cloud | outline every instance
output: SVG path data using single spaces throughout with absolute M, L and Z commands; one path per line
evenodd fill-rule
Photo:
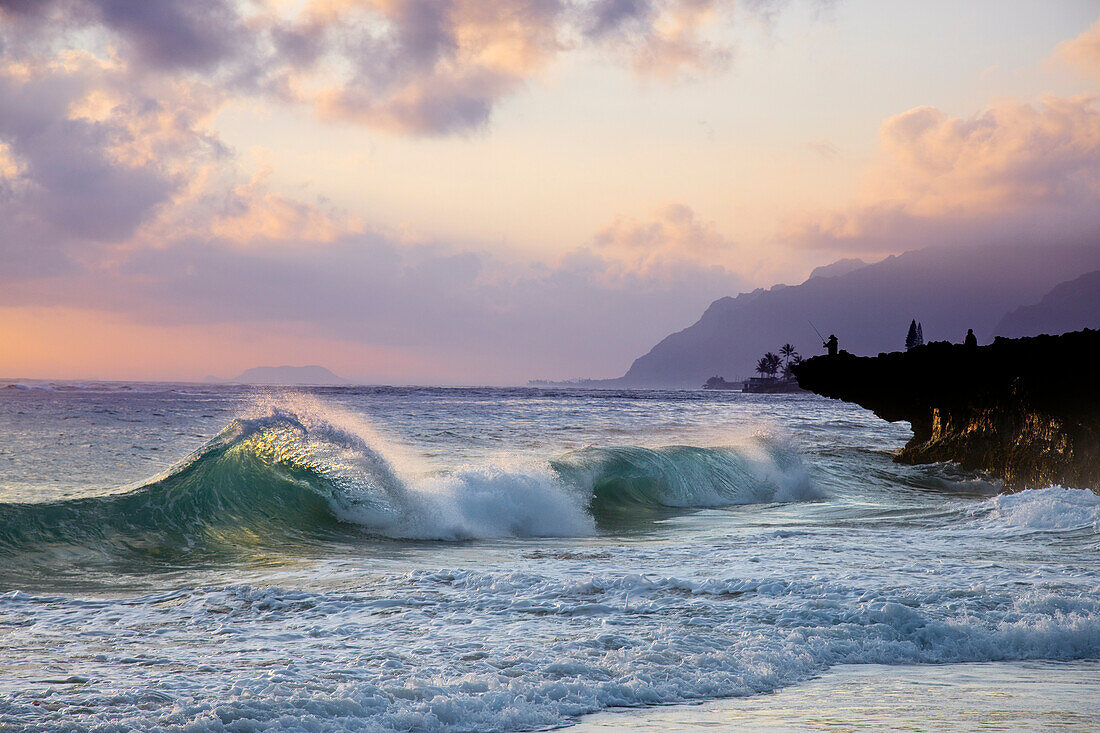
M 92 61 L 81 58 L 74 69 L 49 69 L 34 77 L 0 71 L 0 139 L 4 144 L 4 196 L 0 201 L 0 217 L 7 223 L 1 243 L 9 269 L 60 266 L 65 258 L 61 251 L 68 242 L 86 240 L 97 241 L 126 239 L 172 191 L 176 184 L 159 165 L 124 165 L 113 152 L 130 135 L 122 123 L 91 120 L 72 114 L 72 108 L 102 69 Z
M 1005 241 L 1019 241 L 1021 237 L 1081 240 L 1100 235 L 1100 110 L 1094 97 L 1046 98 L 1034 105 L 1011 100 L 1000 101 L 970 118 L 954 118 L 933 107 L 918 107 L 888 119 L 880 130 L 881 155 L 858 201 L 846 209 L 809 215 L 788 224 L 782 238 L 796 245 L 842 251 L 897 251 L 927 244 Z
M 124 44 L 131 57 L 142 64 L 164 69 L 192 69 L 209 71 L 231 57 L 238 56 L 249 41 L 248 34 L 236 5 L 230 0 L 158 0 L 154 2 L 135 2 L 125 0 L 8 0 L 0 10 L 6 20 L 19 24 L 22 29 L 37 26 L 47 34 L 66 27 L 101 26 Z
M 422 0 L 398 0 L 377 3 L 315 2 L 297 20 L 299 38 L 314 38 L 321 67 L 346 70 L 329 77 L 336 80 L 318 87 L 300 78 L 292 86 L 298 99 L 314 104 L 323 116 L 347 119 L 386 129 L 421 134 L 441 134 L 479 127 L 487 121 L 495 104 L 541 70 L 562 47 L 558 37 L 563 7 L 557 0 L 506 0 L 490 4 L 469 0 L 426 2 Z
M 732 49 L 727 45 L 709 40 L 704 29 L 729 20 L 733 4 L 719 0 L 670 0 L 666 2 L 653 2 L 645 0 L 600 0 L 590 6 L 583 28 L 586 37 L 612 44 L 629 60 L 634 70 L 641 75 L 668 79 L 675 78 L 686 72 L 725 68 L 732 56 Z
M 0 46 L 7 60 L 46 57 L 68 47 L 79 38 L 86 46 L 116 55 L 132 76 L 165 75 L 177 79 L 198 78 L 238 95 L 250 94 L 313 107 L 321 117 L 342 119 L 406 134 L 435 135 L 466 131 L 486 125 L 496 105 L 544 72 L 559 55 L 582 46 L 611 48 L 640 75 L 673 79 L 685 72 L 699 73 L 725 68 L 734 49 L 714 31 L 732 22 L 733 0 L 451 0 L 305 0 L 297 4 L 271 0 L 165 0 L 137 3 L 127 0 L 10 0 L 0 5 Z M 782 3 L 748 3 L 746 12 L 767 17 Z
M 85 51 L 67 51 L 54 56 L 0 66 L 0 141 L 3 163 L 0 168 L 0 218 L 8 224 L 0 235 L 0 250 L 5 256 L 7 277 L 23 271 L 65 270 L 74 257 L 96 257 L 99 251 L 133 240 L 145 225 L 155 220 L 168 202 L 178 202 L 207 168 L 223 164 L 227 151 L 204 127 L 218 103 L 203 85 L 134 78 L 119 61 L 99 58 Z
M 202 229 L 192 231 L 191 236 L 199 236 L 204 233 L 212 238 L 245 245 L 257 242 L 285 241 L 292 240 L 326 243 L 335 241 L 350 234 L 361 233 L 366 226 L 363 222 L 338 210 L 325 208 L 275 193 L 268 187 L 267 182 L 273 171 L 270 167 L 264 167 L 255 173 L 249 182 L 234 186 L 225 196 L 223 204 L 202 223 Z M 172 223 L 177 236 L 181 230 L 178 224 Z
M 807 145 L 811 150 L 823 158 L 834 158 L 841 152 L 830 140 L 823 138 L 810 141 Z
M 81 313 L 80 323 L 106 317 L 115 335 L 163 327 L 193 338 L 205 327 L 224 334 L 246 323 L 270 349 L 276 334 L 306 332 L 349 353 L 385 353 L 390 363 L 418 364 L 419 371 L 471 382 L 517 382 L 533 376 L 613 376 L 660 336 L 691 321 L 708 302 L 745 285 L 721 260 L 729 244 L 685 205 L 669 205 L 642 219 L 618 218 L 587 242 L 551 262 L 517 264 L 490 254 L 377 229 L 323 204 L 291 197 L 273 189 L 268 168 L 249 174 L 211 131 L 211 121 L 227 99 L 222 87 L 192 79 L 132 73 L 125 58 L 68 52 L 28 58 L 0 72 L 0 212 L 7 225 L 0 234 L 0 254 L 4 255 L 0 308 Z
M 0 1 L 0 258 L 0 307 L 85 314 L 84 323 L 103 316 L 128 328 L 220 329 L 224 336 L 243 323 L 264 334 L 307 332 L 319 339 L 376 350 L 394 363 L 439 365 L 436 372 L 474 381 L 520 381 L 531 376 L 615 375 L 658 337 L 693 320 L 707 303 L 746 285 L 727 265 L 734 247 L 685 205 L 668 205 L 641 219 L 620 218 L 554 261 L 519 264 L 485 252 L 375 228 L 322 202 L 278 191 L 267 168 L 250 172 L 214 132 L 214 119 L 229 101 L 249 97 L 313 107 L 319 115 L 409 134 L 437 135 L 467 131 L 485 125 L 500 102 L 542 74 L 561 54 L 586 45 L 609 49 L 641 74 L 673 76 L 678 69 L 718 68 L 725 52 L 705 32 L 722 21 L 728 4 L 706 0 L 652 0 L 629 7 L 583 0 L 306 0 L 302 2 L 203 0 L 131 4 L 120 0 Z
M 1053 56 L 1054 60 L 1069 66 L 1100 81 L 1100 18 L 1092 26 L 1073 39 L 1063 42 L 1056 48 Z
M 645 220 L 619 218 L 597 232 L 593 240 L 597 252 L 628 271 L 657 276 L 673 267 L 687 263 L 693 266 L 720 266 L 731 256 L 734 245 L 721 236 L 711 224 L 699 221 L 694 211 L 686 205 L 675 203 L 658 208 Z
M 121 166 L 110 150 L 126 132 L 118 126 L 72 117 L 68 109 L 74 100 L 71 76 L 60 77 L 51 75 L 25 82 L 11 77 L 0 77 L 0 95 L 6 102 L 0 110 L 0 134 L 5 140 L 9 158 L 17 167 L 22 196 L 7 205 L 19 204 L 20 214 L 49 221 L 64 233 L 98 239 L 129 236 L 151 206 L 164 199 L 173 184 L 150 166 Z
M 597 0 L 589 6 L 587 15 L 582 29 L 586 36 L 599 39 L 604 38 L 617 32 L 625 25 L 642 21 L 652 13 L 652 4 L 644 0 Z
M 294 55 L 310 59 L 315 69 L 337 70 L 332 83 L 315 84 L 301 68 L 286 72 L 280 84 L 295 99 L 313 104 L 324 117 L 347 119 L 380 128 L 418 134 L 446 134 L 484 126 L 497 104 L 539 75 L 562 53 L 587 44 L 615 49 L 639 75 L 672 78 L 684 70 L 700 72 L 724 68 L 731 50 L 706 38 L 705 29 L 727 19 L 732 4 L 726 0 L 505 0 L 489 3 L 476 0 L 393 0 L 355 3 L 346 1 L 314 0 L 298 17 L 287 20 L 277 32 Z M 344 32 L 369 27 L 381 32 Z
M 48 307 L 112 313 L 136 325 L 182 328 L 250 323 L 261 334 L 297 324 L 317 337 L 351 343 L 438 364 L 438 376 L 477 382 L 518 382 L 534 376 L 613 375 L 658 337 L 693 320 L 708 302 L 745 285 L 736 275 L 718 266 L 669 259 L 664 272 L 638 271 L 591 248 L 577 248 L 554 263 L 513 265 L 484 252 L 459 251 L 440 243 L 412 243 L 370 230 L 327 243 L 311 241 L 265 241 L 249 248 L 218 240 L 181 239 L 159 248 L 142 248 L 69 272 L 10 280 L 0 292 L 0 307 Z

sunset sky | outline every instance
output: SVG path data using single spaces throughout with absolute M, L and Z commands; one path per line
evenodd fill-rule
M 939 2 L 706 0 L 0 0 L 0 377 L 194 380 L 266 364 L 320 364 L 355 380 L 382 383 L 507 384 L 537 378 L 616 377 L 662 336 L 691 324 L 716 297 L 804 279 L 814 267 L 850 256 L 873 259 L 925 245 L 1096 240 L 1100 231 L 1100 4 L 1093 0 Z

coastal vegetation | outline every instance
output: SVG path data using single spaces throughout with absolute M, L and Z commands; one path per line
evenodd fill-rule
M 730 390 L 739 389 L 746 392 L 795 392 L 800 391 L 791 369 L 804 360 L 791 343 L 784 343 L 777 352 L 768 351 L 757 361 L 756 372 L 761 376 L 738 382 L 731 382 L 719 376 L 713 376 L 707 379 L 703 386 L 705 390 Z
M 762 377 L 776 378 L 777 374 L 781 373 L 783 379 L 792 379 L 792 367 L 802 362 L 802 357 L 789 342 L 780 347 L 778 354 L 770 351 L 766 353 L 757 361 L 756 370 Z
M 920 346 L 924 345 L 924 341 L 922 325 L 914 319 L 911 323 L 905 341 L 905 348 L 907 351 Z

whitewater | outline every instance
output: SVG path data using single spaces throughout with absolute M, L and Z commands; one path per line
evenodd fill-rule
M 1043 678 L 1045 663 L 1081 663 L 1095 676 L 1100 646 L 1100 495 L 1056 486 L 1003 496 L 989 479 L 948 466 L 900 466 L 890 458 L 909 436 L 907 425 L 886 423 L 860 408 L 813 396 L 694 392 L 350 387 L 276 390 L 168 384 L 0 382 L 0 730 L 375 731 L 486 731 L 539 730 L 574 725 L 603 710 L 722 700 L 758 701 L 847 669 L 925 669 L 925 665 L 1009 665 L 1023 677 Z

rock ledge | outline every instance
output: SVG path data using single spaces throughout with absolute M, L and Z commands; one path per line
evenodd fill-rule
M 805 361 L 795 369 L 800 386 L 818 394 L 859 404 L 888 421 L 909 421 L 914 436 L 894 459 L 903 463 L 955 462 L 967 470 L 983 470 L 1003 480 L 1009 490 L 1057 485 L 1098 490 L 1100 481 L 1100 331 L 1088 329 L 1060 335 L 1013 339 L 998 338 L 992 345 L 976 347 L 937 342 L 906 351 L 861 358 L 843 351 L 835 357 L 819 356 Z

